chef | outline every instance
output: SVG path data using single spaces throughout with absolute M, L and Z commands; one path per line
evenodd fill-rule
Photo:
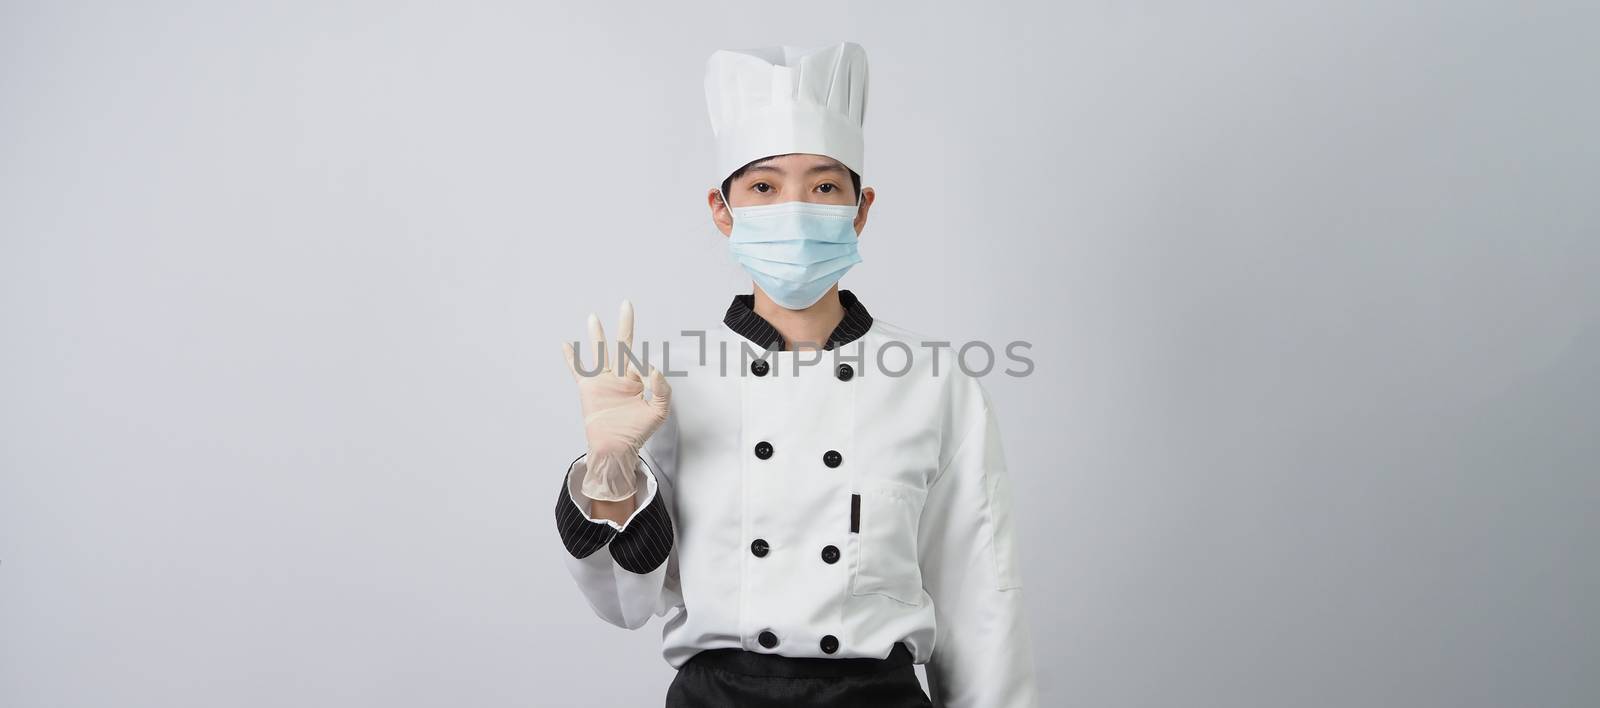
M 578 386 L 589 448 L 567 468 L 554 512 L 568 568 L 594 611 L 608 623 L 631 629 L 663 615 L 663 656 L 678 672 L 667 693 L 667 708 L 818 706 L 1018 708 L 1037 706 L 1035 675 L 1022 595 L 1010 491 L 995 412 L 979 381 L 917 335 L 879 319 L 838 280 L 860 260 L 856 244 L 876 195 L 861 184 L 868 65 L 862 47 L 848 41 L 824 47 L 718 51 L 708 61 L 706 92 L 716 144 L 716 183 L 706 194 L 711 217 L 753 282 L 752 292 L 734 296 L 719 325 L 701 338 L 667 343 L 669 358 L 639 361 L 632 342 L 633 310 L 625 301 L 612 343 L 596 317 L 589 317 L 589 348 L 563 347 Z M 926 664 L 930 697 L 920 689 L 912 664 Z

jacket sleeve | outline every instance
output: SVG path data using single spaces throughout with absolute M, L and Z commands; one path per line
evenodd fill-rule
M 919 527 L 919 559 L 925 589 L 934 601 L 937 631 L 932 655 L 926 669 L 932 702 L 938 708 L 1036 708 L 1038 702 L 1034 664 L 1022 593 L 1008 479 L 997 422 L 986 397 L 973 379 L 968 406 L 976 413 L 965 417 L 965 430 L 931 485 Z
M 635 470 L 640 494 L 638 506 L 623 524 L 590 516 L 588 498 L 581 494 L 581 483 L 586 470 L 586 454 L 573 461 L 564 475 L 555 506 L 556 527 L 565 549 L 565 565 L 596 614 L 613 625 L 629 629 L 642 627 L 652 615 L 662 615 L 682 602 L 676 581 L 676 557 L 671 465 L 672 445 L 658 445 L 653 453 L 648 443 Z

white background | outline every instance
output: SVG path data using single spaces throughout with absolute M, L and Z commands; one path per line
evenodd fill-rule
M 884 320 L 943 339 L 1032 340 L 1035 376 L 990 378 L 1014 479 L 1025 583 L 1045 706 L 1594 706 L 1600 699 L 1597 417 L 1600 413 L 1599 9 L 1587 2 L 450 3 L 4 3 L 0 16 L 0 704 L 7 706 L 658 706 L 673 672 L 659 656 L 659 620 L 632 634 L 594 618 L 563 567 L 552 514 L 560 473 L 583 446 L 577 404 L 557 343 L 630 296 L 645 336 L 713 326 L 743 280 L 709 221 L 703 193 L 715 183 L 701 80 L 713 49 L 857 40 L 872 63 L 865 179 L 879 194 L 849 286 Z

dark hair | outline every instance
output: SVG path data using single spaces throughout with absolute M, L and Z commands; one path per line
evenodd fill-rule
M 721 193 L 726 196 L 731 187 L 731 182 L 744 174 L 751 166 L 777 156 L 769 156 L 744 164 L 721 183 Z M 846 168 L 850 175 L 853 189 L 853 195 L 859 200 L 861 193 L 861 183 L 860 176 L 853 170 Z M 731 208 L 731 204 L 724 205 Z

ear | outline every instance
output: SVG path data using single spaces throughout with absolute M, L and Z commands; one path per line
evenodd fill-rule
M 870 187 L 863 187 L 860 206 L 854 222 L 854 227 L 859 238 L 863 232 L 867 219 L 869 210 L 875 199 L 875 190 Z
M 728 205 L 723 203 L 721 194 L 717 188 L 710 188 L 707 194 L 707 201 L 711 214 L 713 222 L 721 233 L 726 237 L 731 236 L 732 218 Z

